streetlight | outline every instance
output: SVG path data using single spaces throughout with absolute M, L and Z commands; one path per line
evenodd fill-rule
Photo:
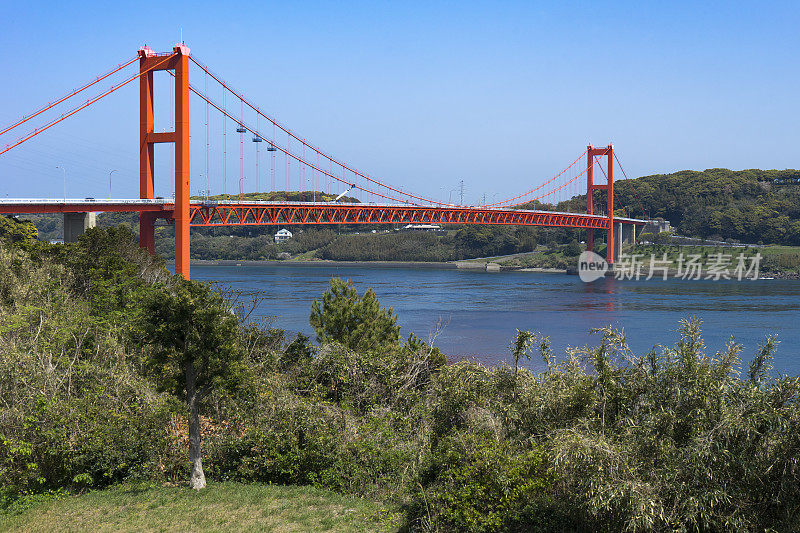
M 111 198 L 111 177 L 113 173 L 119 171 L 115 169 L 109 172 L 109 197 L 108 195 L 109 201 Z
M 65 168 L 60 166 L 56 166 L 56 168 L 60 169 L 63 171 L 64 177 L 63 187 L 64 191 L 64 203 L 66 203 L 66 170 Z
M 448 204 L 453 205 L 452 202 L 452 193 L 458 191 L 458 188 L 455 188 L 449 191 L 448 201 Z

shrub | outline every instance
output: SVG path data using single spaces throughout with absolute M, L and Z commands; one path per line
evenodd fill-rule
M 283 396 L 271 404 L 266 411 L 248 421 L 247 426 L 241 434 L 230 433 L 222 436 L 218 442 L 209 446 L 208 470 L 220 477 L 251 481 L 288 484 L 307 484 L 315 482 L 325 485 L 342 485 L 338 481 L 330 479 L 324 475 L 336 461 L 341 422 L 332 411 L 318 405 L 308 404 L 290 396 Z
M 487 433 L 451 435 L 441 441 L 427 457 L 418 479 L 419 490 L 415 492 L 413 501 L 409 508 L 409 519 L 421 528 L 431 528 L 436 530 L 488 532 L 521 529 L 530 530 L 537 525 L 530 519 L 538 514 L 539 507 L 548 505 L 548 493 L 552 483 L 552 476 L 544 466 L 543 451 L 538 447 L 517 447 L 508 441 Z

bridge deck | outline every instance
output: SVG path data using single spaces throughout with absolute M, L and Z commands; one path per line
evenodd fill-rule
M 191 201 L 190 206 L 190 225 L 196 227 L 243 225 L 288 225 L 373 224 L 470 224 L 550 226 L 607 229 L 609 222 L 606 216 L 575 213 L 467 206 L 354 203 L 252 201 Z M 0 213 L 13 214 L 97 212 L 150 212 L 161 218 L 173 218 L 174 204 L 172 199 L 86 199 L 0 199 Z M 615 217 L 616 222 L 640 225 L 646 224 L 647 220 Z

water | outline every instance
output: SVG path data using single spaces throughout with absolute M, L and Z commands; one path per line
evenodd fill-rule
M 784 374 L 800 374 L 800 281 L 786 280 L 706 281 L 658 280 L 642 281 L 603 279 L 586 285 L 576 276 L 522 272 L 487 273 L 480 271 L 290 263 L 246 264 L 239 266 L 192 266 L 192 279 L 218 281 L 235 288 L 261 290 L 267 296 L 255 313 L 275 317 L 274 326 L 313 335 L 308 319 L 313 298 L 322 296 L 332 276 L 350 279 L 361 293 L 371 287 L 384 306 L 393 306 L 405 337 L 411 332 L 426 340 L 436 333 L 438 323 L 443 325 L 433 343 L 452 358 L 468 357 L 493 365 L 509 360 L 508 345 L 516 329 L 527 329 L 549 336 L 557 355 L 563 356 L 567 347 L 599 343 L 598 335 L 589 336 L 589 329 L 609 325 L 623 329 L 634 353 L 644 354 L 656 344 L 672 345 L 678 340 L 678 320 L 693 315 L 703 319 L 703 335 L 709 354 L 722 349 L 731 335 L 744 346 L 743 359 L 749 361 L 767 334 L 775 334 L 781 342 L 775 357 L 775 369 Z M 542 369 L 541 361 L 534 360 L 527 364 L 532 369 Z

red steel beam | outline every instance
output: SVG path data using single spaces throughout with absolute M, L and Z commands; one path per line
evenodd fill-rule
M 403 206 L 389 206 L 354 204 L 301 204 L 288 202 L 268 204 L 192 204 L 189 215 L 191 227 L 211 227 L 237 225 L 249 226 L 264 225 L 399 224 L 469 224 L 546 226 L 608 229 L 609 222 L 608 217 L 576 213 L 470 208 Z
M 136 203 L 119 203 L 100 201 L 91 202 L 57 203 L 4 203 L 0 200 L 0 213 L 7 214 L 67 213 L 94 212 L 147 212 L 156 213 L 158 218 L 172 218 L 173 205 L 165 203 L 140 204 Z
M 540 211 L 447 207 L 395 206 L 360 204 L 309 204 L 286 202 L 265 203 L 191 204 L 189 208 L 190 227 L 201 227 L 275 225 L 387 224 L 472 224 L 545 226 L 608 229 L 609 220 L 606 216 Z M 153 218 L 174 219 L 174 205 L 172 201 L 162 203 L 110 202 L 93 201 L 64 203 L 60 202 L 0 202 L 0 213 L 15 214 L 83 212 L 149 212 Z M 622 222 L 640 225 L 646 221 L 621 219 Z

